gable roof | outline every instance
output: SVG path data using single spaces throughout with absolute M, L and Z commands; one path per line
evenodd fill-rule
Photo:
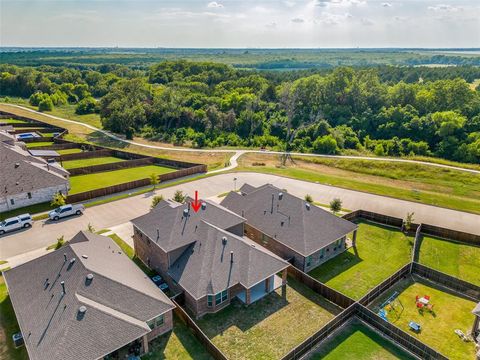
M 252 241 L 238 236 L 204 221 L 201 221 L 196 230 L 194 236 L 195 242 L 187 248 L 169 269 L 169 275 L 189 293 L 197 299 L 201 298 L 209 294 L 216 294 L 237 284 L 249 288 L 288 267 L 288 263 Z
M 173 309 L 174 305 L 153 283 L 120 249 L 110 238 L 81 231 L 65 246 L 58 250 L 9 270 L 4 274 L 10 296 L 25 342 L 30 359 L 34 360 L 53 359 L 98 359 L 150 332 L 147 321 Z M 79 312 L 79 308 L 83 305 L 87 309 L 82 318 Z M 90 283 L 85 277 L 89 274 L 93 274 L 93 279 Z M 61 281 L 64 281 L 65 293 L 62 293 Z
M 202 220 L 206 221 L 222 229 L 227 229 L 239 224 L 246 222 L 244 218 L 225 208 L 208 200 L 203 202 L 206 206 L 201 208 L 198 212 L 191 211 L 189 202 L 185 204 L 181 204 L 171 201 L 167 201 L 163 200 L 151 211 L 147 214 L 131 220 L 134 226 L 135 226 L 166 252 L 174 250 L 190 244 L 195 241 L 194 232 Z M 188 216 L 185 216 L 184 210 L 188 210 Z
M 480 317 L 480 301 L 472 311 L 473 314 L 479 317 Z
M 245 188 L 242 195 L 231 191 L 222 201 L 221 205 L 246 218 L 248 224 L 289 247 L 303 256 L 308 256 L 351 232 L 357 228 L 356 224 L 336 216 L 312 204 L 307 204 L 304 200 L 290 194 L 270 184 L 266 184 L 253 190 L 250 184 Z
M 68 185 L 69 182 L 68 177 L 69 173 L 59 165 L 49 164 L 43 159 L 34 157 L 29 153 L 18 146 L 9 144 L 5 142 L 0 142 L 0 162 L 1 166 L 0 170 L 0 197 L 13 195 L 33 191 L 39 189 L 62 185 Z

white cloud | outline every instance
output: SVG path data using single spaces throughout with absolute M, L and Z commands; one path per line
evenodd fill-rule
M 296 4 L 296 2 L 288 0 L 287 0 L 282 3 L 286 4 L 284 5 L 290 8 L 295 6 Z
M 273 29 L 277 27 L 277 23 L 275 22 L 271 22 L 265 25 L 267 28 Z
M 370 19 L 366 18 L 362 18 L 361 21 L 362 25 L 366 26 L 370 26 L 374 25 L 374 22 Z
M 428 10 L 431 10 L 437 12 L 456 12 L 463 9 L 460 7 L 456 7 L 446 4 L 438 4 L 440 5 L 430 6 L 429 5 Z
M 224 6 L 224 5 L 215 1 L 213 1 L 207 4 L 208 9 L 209 8 L 223 8 Z
M 296 23 L 303 23 L 306 21 L 302 18 L 298 17 L 294 18 L 293 19 L 292 17 L 291 22 Z
M 385 3 L 382 3 L 382 7 L 392 7 L 392 4 L 387 2 L 383 2 Z
M 321 7 L 347 7 L 360 5 L 364 5 L 366 4 L 366 0 L 316 0 L 315 5 Z
M 321 23 L 329 25 L 338 25 L 353 17 L 350 13 L 339 14 L 335 14 L 326 12 L 324 12 L 313 22 L 320 23 Z

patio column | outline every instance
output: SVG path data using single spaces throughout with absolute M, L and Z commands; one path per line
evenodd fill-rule
M 146 333 L 142 338 L 143 351 L 144 353 L 148 353 L 149 351 L 149 345 L 147 335 Z
M 475 316 L 474 324 L 473 325 L 472 330 L 472 334 L 474 338 L 475 341 L 478 330 L 480 322 L 480 318 L 479 316 Z
M 285 298 L 286 298 L 286 294 L 287 276 L 288 272 L 287 271 L 288 268 L 285 268 L 282 272 L 282 297 Z
M 269 293 L 270 283 L 270 278 L 267 278 L 265 281 L 265 292 L 268 293 Z
M 355 229 L 357 230 L 354 230 L 353 234 L 352 245 L 354 247 L 356 247 L 356 243 L 357 231 L 359 230 Z
M 251 298 L 251 289 L 249 288 L 247 288 L 245 292 L 245 301 L 247 305 L 250 304 Z

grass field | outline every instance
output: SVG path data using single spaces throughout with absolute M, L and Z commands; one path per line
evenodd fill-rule
M 338 313 L 340 309 L 294 279 L 288 278 L 286 300 L 281 296 L 281 288 L 247 307 L 238 303 L 232 304 L 216 314 L 208 314 L 196 322 L 205 333 L 225 354 L 230 359 L 276 359 L 280 358 L 297 345 L 313 334 Z
M 406 360 L 413 360 L 414 358 L 380 335 L 365 325 L 358 322 L 349 324 L 332 338 L 319 346 L 319 350 L 315 352 L 306 359 L 311 360 L 343 360 L 347 359 L 364 360 L 393 360 L 397 359 Z
M 174 316 L 174 322 L 173 331 L 166 334 L 152 341 L 149 346 L 149 354 L 142 356 L 142 359 L 151 360 L 188 360 L 192 359 L 199 360 L 204 360 L 213 359 L 210 355 L 187 327 L 183 323 L 178 317 Z
M 26 147 L 29 148 L 39 147 L 50 146 L 54 144 L 54 142 L 33 142 L 29 143 L 26 143 Z
M 9 118 L 11 119 L 0 119 L 1 124 L 2 123 L 13 124 L 27 124 L 28 122 L 24 120 Z
M 313 277 L 352 298 L 358 300 L 374 287 L 394 273 L 411 260 L 411 254 L 413 243 L 413 238 L 405 236 L 400 230 L 363 221 L 359 225 L 357 236 L 357 245 L 358 257 L 352 248 L 321 265 L 308 274 Z
M 459 329 L 466 334 L 470 331 L 475 317 L 471 312 L 476 304 L 436 286 L 418 279 L 409 278 L 402 281 L 392 288 L 372 305 L 374 311 L 378 311 L 378 304 L 380 304 L 395 291 L 401 292 L 398 299 L 403 306 L 403 311 L 399 305 L 394 306 L 398 311 L 390 311 L 387 316 L 390 322 L 453 360 L 473 359 L 475 355 L 475 347 L 473 342 L 465 342 L 455 334 L 454 330 Z M 425 311 L 421 313 L 417 308 L 415 298 L 419 296 L 429 295 L 434 312 Z M 418 334 L 410 330 L 408 325 L 410 321 L 414 321 L 421 325 L 422 329 Z
M 0 359 L 17 360 L 28 360 L 27 352 L 24 346 L 18 349 L 15 349 L 12 339 L 12 335 L 18 332 L 19 328 L 17 322 L 10 299 L 8 295 L 6 285 L 3 276 L 0 275 Z
M 81 149 L 77 148 L 73 148 L 71 149 L 67 149 L 57 150 L 55 151 L 61 155 L 64 155 L 77 153 L 81 153 L 82 151 Z
M 75 160 L 63 161 L 62 164 L 65 169 L 73 169 L 83 167 L 99 165 L 112 163 L 124 161 L 124 159 L 122 159 L 114 157 L 100 157 L 96 158 L 91 158 Z
M 262 172 L 331 185 L 381 195 L 412 201 L 480 214 L 480 175 L 454 170 L 434 167 L 426 165 L 403 163 L 391 163 L 384 161 L 349 159 L 332 159 L 300 157 L 295 159 L 295 164 L 290 163 L 284 168 L 279 167 L 278 155 L 258 154 L 246 154 L 239 159 L 239 170 Z M 254 163 L 265 164 L 262 166 L 253 166 Z
M 447 274 L 480 286 L 480 247 L 463 244 L 434 237 L 424 236 L 421 245 L 419 258 L 419 262 L 434 269 L 438 270 Z
M 160 175 L 174 171 L 176 169 L 153 165 L 147 165 L 149 166 L 144 166 L 119 170 L 98 173 L 85 175 L 74 176 L 70 177 L 71 190 L 69 194 L 74 194 L 91 190 L 102 188 L 145 178 L 149 178 L 151 174 Z

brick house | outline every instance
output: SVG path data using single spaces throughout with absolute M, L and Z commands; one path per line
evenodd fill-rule
M 50 164 L 46 161 L 40 158 L 33 156 L 19 145 L 10 134 L 0 130 L 0 212 L 8 211 L 14 209 L 45 202 L 50 202 L 55 193 L 61 192 L 66 195 L 70 189 L 69 180 L 69 172 L 56 163 Z
M 134 232 L 133 238 L 136 256 L 140 258 L 145 264 L 159 273 L 174 291 L 185 293 L 185 307 L 197 318 L 207 313 L 214 313 L 225 307 L 235 298 L 248 305 L 286 284 L 286 270 L 289 264 L 277 256 L 250 240 L 243 237 L 245 219 L 222 207 L 211 202 L 203 202 L 199 212 L 192 211 L 189 204 L 181 204 L 170 201 L 161 201 L 150 213 L 132 220 Z M 282 273 L 281 277 L 276 274 Z
M 320 208 L 269 184 L 256 188 L 245 183 L 240 190 L 240 193 L 231 192 L 222 200 L 221 205 L 246 219 L 244 230 L 246 236 L 270 250 L 284 259 L 288 259 L 296 267 L 304 272 L 308 272 L 330 259 L 345 251 L 347 235 L 352 232 L 355 240 L 358 226 L 351 222 L 336 216 Z
M 119 357 L 123 358 L 134 348 L 141 353 L 148 352 L 149 341 L 173 329 L 173 303 L 121 250 L 110 238 L 86 232 L 79 232 L 62 248 L 4 272 L 5 281 L 30 360 L 102 359 L 108 355 L 110 359 Z

